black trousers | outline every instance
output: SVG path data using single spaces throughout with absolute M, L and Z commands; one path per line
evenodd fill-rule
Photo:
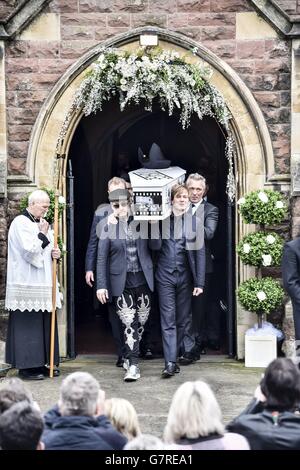
M 161 324 L 161 328 L 164 356 L 165 362 L 176 362 L 178 352 L 183 340 L 184 334 L 189 328 L 191 320 L 191 303 L 193 287 L 191 277 L 187 271 L 182 272 L 176 271 L 171 274 L 165 273 L 158 271 L 156 276 L 159 301 Z
M 124 335 L 124 342 L 125 358 L 129 360 L 130 364 L 138 364 L 139 350 L 140 342 L 143 334 L 144 328 L 149 316 L 151 308 L 151 292 L 147 285 L 144 285 L 133 288 L 125 288 L 122 295 L 118 297 L 113 297 L 113 301 L 117 314 L 121 321 Z
M 203 294 L 192 299 L 192 316 L 193 330 L 197 344 L 202 345 L 208 341 L 219 342 L 220 340 L 220 332 L 221 326 L 220 309 L 217 302 L 215 285 L 214 284 L 214 273 L 207 273 L 205 279 L 205 285 Z
M 18 310 L 9 312 L 6 347 L 6 362 L 16 369 L 38 368 L 50 363 L 50 338 L 51 316 L 51 312 L 33 311 L 23 311 Z M 55 330 L 54 364 L 59 365 L 59 355 L 57 325 L 56 323 Z
M 125 355 L 123 332 L 122 324 L 119 317 L 116 312 L 116 308 L 114 303 L 109 303 L 108 305 L 108 309 L 109 321 L 111 325 L 113 339 L 114 339 L 115 344 L 118 356 L 121 357 Z

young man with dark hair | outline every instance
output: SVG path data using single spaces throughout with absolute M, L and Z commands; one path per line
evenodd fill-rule
M 40 440 L 44 426 L 42 417 L 40 412 L 34 404 L 28 403 L 26 400 L 13 405 L 0 416 L 0 446 L 2 450 L 44 450 L 44 445 Z

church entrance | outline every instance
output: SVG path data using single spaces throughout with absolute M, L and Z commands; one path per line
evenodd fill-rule
M 69 294 L 69 300 L 73 305 L 74 318 L 69 326 L 69 334 L 74 335 L 73 342 L 76 354 L 110 354 L 115 352 L 108 316 L 108 309 L 97 301 L 95 291 L 85 284 L 85 256 L 94 212 L 98 205 L 107 202 L 107 182 L 114 176 L 124 176 L 129 171 L 139 168 L 138 155 L 138 146 L 147 154 L 154 141 L 160 146 L 166 158 L 171 160 L 171 166 L 179 166 L 186 170 L 187 174 L 198 172 L 206 178 L 209 186 L 207 201 L 219 207 L 219 223 L 212 245 L 215 269 L 214 290 L 215 301 L 219 310 L 222 333 L 221 353 L 233 355 L 235 342 L 234 333 L 234 300 L 233 295 L 235 282 L 234 277 L 234 219 L 233 208 L 228 202 L 226 194 L 227 162 L 225 158 L 225 141 L 222 131 L 214 119 L 206 118 L 201 121 L 195 117 L 191 120 L 191 125 L 187 130 L 183 130 L 176 114 L 170 117 L 158 107 L 149 112 L 138 106 L 127 108 L 121 113 L 118 102 L 112 100 L 106 104 L 102 112 L 94 115 L 82 118 L 74 133 L 68 157 L 71 163 L 74 183 L 74 224 L 67 229 L 73 231 L 74 243 L 73 257 L 74 269 L 74 279 L 67 285 L 73 285 Z M 155 353 L 159 355 L 161 351 L 158 313 L 154 311 L 150 331 L 150 342 Z

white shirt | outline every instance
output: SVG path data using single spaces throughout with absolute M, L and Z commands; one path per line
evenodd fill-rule
M 198 208 L 202 202 L 204 200 L 202 199 L 197 203 L 191 203 L 192 207 L 192 215 L 194 215 L 198 209 Z
M 5 308 L 9 310 L 32 311 L 52 311 L 52 261 L 51 252 L 54 246 L 52 230 L 48 230 L 47 237 L 50 242 L 43 250 L 42 245 L 43 241 L 38 238 L 39 229 L 38 224 L 33 222 L 24 215 L 19 215 L 13 221 L 10 227 L 8 235 L 8 251 L 7 276 Z M 61 307 L 58 285 L 56 291 L 56 306 L 61 309 Z

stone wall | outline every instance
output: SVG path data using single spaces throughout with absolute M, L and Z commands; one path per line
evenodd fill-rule
M 108 38 L 144 25 L 154 25 L 177 32 L 204 45 L 226 62 L 238 73 L 254 95 L 264 114 L 271 136 L 275 158 L 275 173 L 280 174 L 288 174 L 290 170 L 290 80 L 291 60 L 290 43 L 277 35 L 274 29 L 254 12 L 247 0 L 173 0 L 53 0 L 35 20 L 14 40 L 6 44 L 5 55 L 7 123 L 8 171 L 11 178 L 26 175 L 26 161 L 30 136 L 34 124 L 43 103 L 50 91 L 66 70 L 70 66 L 87 51 Z M 9 193 L 9 203 L 5 203 L 0 218 L 0 259 L 1 271 L 5 268 L 5 247 L 6 227 L 13 214 L 16 213 L 19 194 Z M 1 280 L 0 289 L 0 298 L 4 298 L 3 284 Z

